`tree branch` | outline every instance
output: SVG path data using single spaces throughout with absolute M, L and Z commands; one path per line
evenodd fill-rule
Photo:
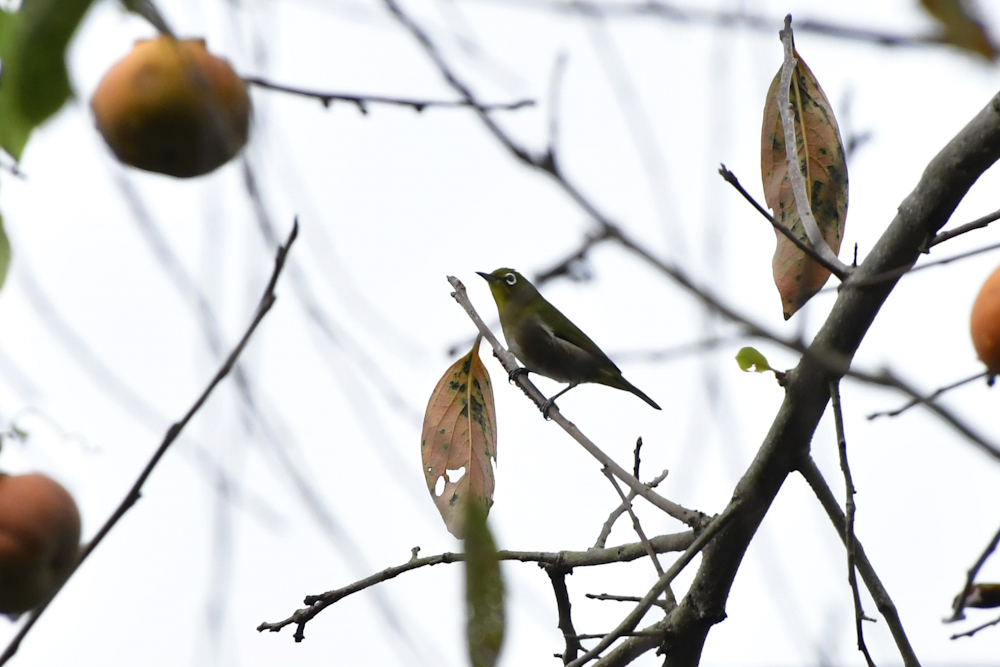
M 346 597 L 418 568 L 465 561 L 465 554 L 449 552 L 422 558 L 417 558 L 418 548 L 413 548 L 411 559 L 402 565 L 391 567 L 341 588 L 305 597 L 306 608 L 298 610 L 285 620 L 274 622 L 262 622 L 257 628 L 258 632 L 266 631 L 277 632 L 290 625 L 296 625 L 295 642 L 301 642 L 304 638 L 304 626 L 326 608 Z M 590 549 L 585 551 L 536 552 L 503 550 L 498 552 L 498 560 L 507 561 L 532 562 L 551 567 L 569 569 L 633 561 L 646 556 L 645 546 L 637 542 L 603 549 Z M 695 540 L 693 530 L 680 533 L 653 537 L 649 542 L 657 553 L 676 552 L 689 548 Z
M 439 100 L 420 100 L 372 95 L 355 95 L 340 93 L 317 91 L 278 84 L 257 76 L 244 76 L 243 81 L 251 85 L 266 89 L 319 100 L 327 108 L 334 101 L 344 101 L 354 104 L 362 114 L 368 114 L 368 104 L 382 104 L 409 107 L 418 112 L 430 107 L 465 108 L 475 106 L 488 111 L 511 111 L 535 105 L 535 101 L 525 99 L 510 103 L 486 104 L 480 105 L 464 100 L 455 101 Z
M 277 299 L 274 293 L 277 280 L 285 264 L 288 252 L 298 233 L 297 219 L 284 245 L 279 248 L 275 260 L 275 266 L 254 317 L 245 333 L 202 393 L 181 420 L 170 427 L 161 443 L 123 500 L 91 541 L 84 546 L 75 565 L 69 576 L 71 577 L 117 523 L 140 498 L 142 487 L 170 446 L 205 403 L 215 388 L 231 371 L 250 338 Z M 65 580 L 41 605 L 32 611 L 27 621 L 0 657 L 0 665 L 5 664 L 17 651 L 20 643 L 64 585 Z
M 994 537 L 984 550 L 973 567 L 968 570 L 966 582 L 960 595 L 955 599 L 953 607 L 954 611 L 953 616 L 945 622 L 954 622 L 965 618 L 963 611 L 972 589 L 974 581 L 976 577 L 988 558 L 996 549 L 1000 541 L 1000 530 L 998 530 Z M 977 628 L 973 633 L 968 634 L 969 637 L 976 631 L 983 628 Z
M 857 568 L 879 611 L 885 619 L 906 667 L 919 667 L 920 664 L 910 644 L 900 620 L 895 606 L 866 555 L 861 544 L 855 539 L 854 543 L 855 559 Z M 811 457 L 806 455 L 798 469 L 815 493 L 846 547 L 847 543 L 846 519 L 828 485 Z
M 551 581 L 557 605 L 558 615 L 558 627 L 563 634 L 566 645 L 562 658 L 563 664 L 568 664 L 576 658 L 582 647 L 573 624 L 571 613 L 571 604 L 565 581 L 567 575 L 572 574 L 572 570 L 564 568 L 546 567 L 545 570 Z
M 812 245 L 804 242 L 787 227 L 780 223 L 747 192 L 739 182 L 735 174 L 722 163 L 718 173 L 731 185 L 763 216 L 767 219 L 774 229 L 792 242 L 796 247 L 831 273 L 843 279 L 843 264 L 839 262 L 834 263 L 829 260 L 826 255 L 820 252 Z
M 863 620 L 874 621 L 864 614 L 856 577 L 856 539 L 854 531 L 855 512 L 856 510 L 854 498 L 856 492 L 848 461 L 846 441 L 838 382 L 832 380 L 830 384 L 831 398 L 831 406 L 834 416 L 840 462 L 845 481 L 845 500 L 846 514 L 844 539 L 847 556 L 848 580 L 852 591 L 855 613 L 855 623 L 858 649 L 862 652 L 869 667 L 875 666 L 864 639 Z

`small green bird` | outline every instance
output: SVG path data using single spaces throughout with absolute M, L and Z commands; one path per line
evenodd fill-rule
M 534 286 L 518 272 L 508 268 L 501 268 L 490 273 L 476 272 L 487 281 L 497 305 L 502 328 L 510 350 L 525 366 L 511 373 L 512 380 L 520 372 L 533 372 L 570 385 L 546 401 L 541 408 L 544 415 L 558 397 L 581 383 L 597 383 L 633 393 L 657 410 L 662 409 L 644 393 L 625 379 L 616 365 L 590 338 L 542 296 Z

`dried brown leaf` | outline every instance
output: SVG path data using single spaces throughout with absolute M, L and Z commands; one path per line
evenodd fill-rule
M 448 530 L 461 540 L 465 533 L 466 506 L 471 498 L 477 499 L 488 511 L 491 506 L 495 483 L 493 465 L 496 460 L 496 420 L 495 407 L 489 375 L 478 354 L 480 336 L 468 354 L 454 363 L 444 374 L 433 391 L 425 413 L 421 444 L 423 467 L 428 488 Z
M 995 60 L 998 54 L 996 46 L 982 22 L 976 17 L 974 3 L 963 0 L 921 0 L 921 5 L 941 24 L 943 41 L 990 60 Z
M 824 238 L 835 254 L 839 252 L 846 218 L 848 198 L 848 178 L 845 154 L 837 122 L 830 104 L 816 79 L 799 54 L 795 52 L 797 62 L 789 92 L 795 120 L 797 151 L 813 214 Z M 780 68 L 769 89 L 764 111 L 761 146 L 761 166 L 765 200 L 777 220 L 802 240 L 808 243 L 804 227 L 798 214 L 787 168 L 784 133 L 776 97 L 781 73 Z M 831 274 L 776 230 L 777 242 L 772 264 L 775 283 L 781 297 L 784 316 L 787 320 L 824 285 Z

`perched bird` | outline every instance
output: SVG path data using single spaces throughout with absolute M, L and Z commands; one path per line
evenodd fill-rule
M 662 409 L 644 393 L 625 379 L 616 365 L 590 338 L 542 296 L 534 286 L 518 272 L 508 268 L 501 268 L 490 273 L 476 272 L 488 282 L 498 308 L 501 325 L 510 350 L 525 366 L 511 373 L 511 380 L 519 373 L 533 372 L 570 385 L 546 401 L 541 409 L 545 416 L 557 397 L 581 383 L 598 383 L 633 393 L 657 410 Z

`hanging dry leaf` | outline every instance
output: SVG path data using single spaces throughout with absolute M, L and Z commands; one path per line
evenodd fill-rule
M 480 335 L 469 353 L 451 366 L 439 381 L 431 396 L 425 413 L 421 444 L 422 461 L 428 488 L 449 532 L 461 540 L 465 533 L 466 506 L 471 497 L 478 499 L 488 512 L 494 490 L 493 464 L 496 459 L 496 413 L 489 375 L 478 354 Z
M 921 0 L 921 4 L 942 26 L 941 40 L 990 60 L 997 59 L 997 48 L 982 22 L 976 17 L 974 4 L 964 0 Z
M 838 127 L 832 108 L 816 79 L 797 52 L 794 53 L 797 61 L 789 93 L 794 113 L 799 164 L 805 179 L 812 211 L 822 235 L 835 254 L 839 252 L 846 218 L 848 198 L 848 180 L 845 154 Z M 809 243 L 797 210 L 787 168 L 784 133 L 776 97 L 781 72 L 779 68 L 767 94 L 762 127 L 761 166 L 765 200 L 777 220 L 792 231 L 798 238 Z M 772 265 L 775 283 L 781 297 L 784 316 L 787 320 L 822 287 L 830 276 L 829 272 L 805 254 L 783 235 L 776 231 L 777 243 Z

